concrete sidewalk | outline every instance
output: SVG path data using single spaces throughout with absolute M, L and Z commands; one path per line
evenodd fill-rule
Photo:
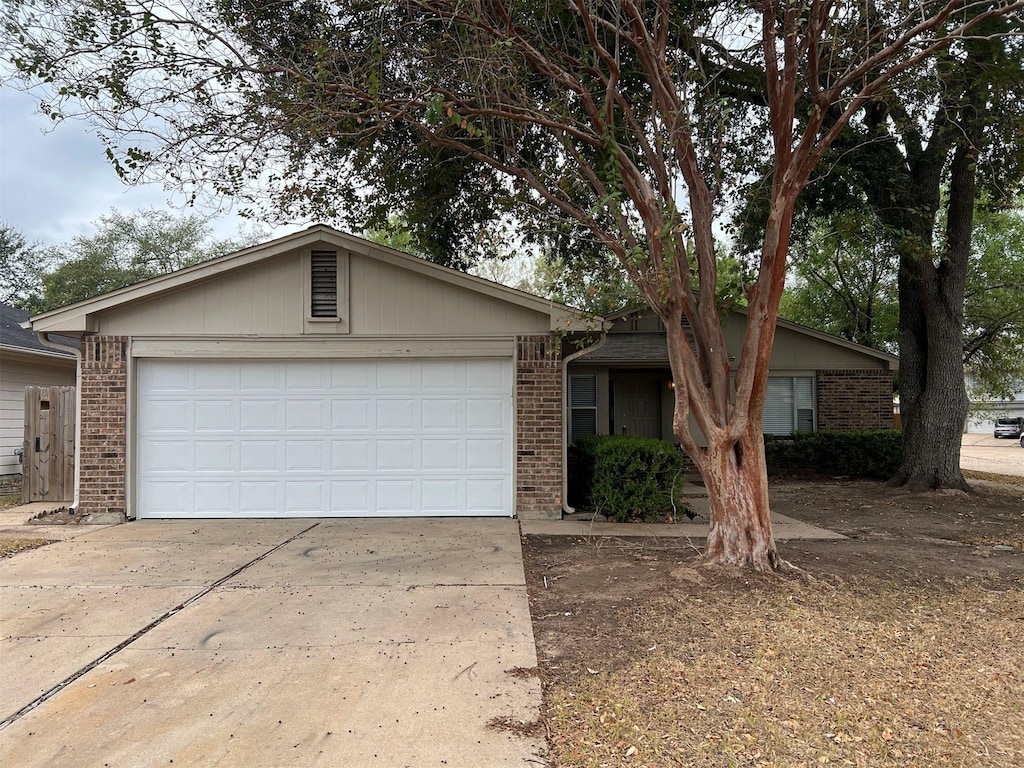
M 145 522 L 99 529 L 0 562 L 0 719 L 0 764 L 23 766 L 101 765 L 106 766 L 518 766 L 542 763 L 543 740 L 515 734 L 514 727 L 536 720 L 540 704 L 540 682 L 528 672 L 536 663 L 516 520 L 333 520 Z
M 707 522 L 655 523 L 628 523 L 575 521 L 567 520 L 552 520 L 548 521 L 523 521 L 520 526 L 525 535 L 560 535 L 608 537 L 658 537 L 706 539 L 708 535 L 708 526 Z M 781 515 L 772 513 L 772 528 L 776 540 L 781 541 L 801 539 L 812 540 L 846 539 L 843 535 Z

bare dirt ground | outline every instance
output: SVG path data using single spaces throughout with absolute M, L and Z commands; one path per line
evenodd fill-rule
M 869 481 L 779 482 L 773 486 L 773 510 L 850 536 L 848 540 L 779 542 L 783 557 L 814 577 L 758 577 L 700 564 L 692 542 L 630 538 L 592 540 L 568 537 L 527 537 L 524 551 L 545 702 L 542 724 L 549 732 L 551 766 L 796 766 L 829 764 L 864 766 L 1024 766 L 1024 486 L 986 486 L 969 495 L 957 493 L 908 494 Z

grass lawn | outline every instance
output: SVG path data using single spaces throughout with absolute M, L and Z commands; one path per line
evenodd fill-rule
M 758 577 L 698 563 L 689 542 L 629 538 L 594 540 L 559 537 L 529 537 L 525 545 L 527 572 L 544 694 L 543 726 L 548 730 L 551 766 L 935 766 L 1022 766 L 1024 759 L 1024 497 L 1016 490 L 971 494 L 899 494 L 872 483 L 796 484 L 774 489 L 774 510 L 843 532 L 847 541 L 779 543 L 783 555 L 815 578 Z

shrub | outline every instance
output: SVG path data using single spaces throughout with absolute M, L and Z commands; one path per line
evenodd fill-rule
M 680 482 L 683 457 L 677 446 L 660 440 L 628 436 L 587 436 L 576 441 L 573 462 L 573 481 L 570 486 L 571 498 L 582 506 L 590 508 L 620 522 L 639 519 L 662 511 L 669 507 L 674 483 Z
M 769 475 L 782 474 L 823 474 L 883 480 L 893 477 L 901 461 L 902 432 L 894 430 L 871 430 L 866 431 L 799 433 L 789 437 L 765 436 L 766 457 Z

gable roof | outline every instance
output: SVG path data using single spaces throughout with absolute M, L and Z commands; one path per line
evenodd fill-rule
M 90 331 L 89 315 L 182 288 L 188 285 L 246 267 L 296 249 L 324 243 L 416 273 L 550 316 L 552 329 L 560 328 L 571 329 L 593 325 L 586 313 L 541 297 L 442 266 L 418 257 L 350 235 L 324 225 L 313 225 L 305 230 L 144 281 L 74 304 L 31 317 L 31 327 L 38 332 L 47 330 L 80 333 Z
M 665 361 L 667 357 L 663 332 L 646 332 L 609 333 L 605 343 L 593 351 L 580 356 L 579 361 L 594 362 L 628 362 L 652 364 Z M 899 358 L 895 355 L 849 341 L 845 339 L 780 317 L 776 322 L 777 327 L 820 340 L 885 362 L 890 370 L 898 370 Z M 606 320 L 610 323 L 636 316 L 653 315 L 653 311 L 644 306 L 634 307 L 626 308 L 606 316 Z M 736 307 L 731 312 L 747 317 L 747 308 Z
M 74 356 L 68 353 L 63 353 L 43 345 L 36 333 L 22 326 L 31 316 L 28 312 L 0 302 L 0 348 L 7 349 L 40 356 L 64 358 L 73 360 Z M 58 336 L 52 339 L 57 343 L 77 347 L 79 343 L 76 339 Z

